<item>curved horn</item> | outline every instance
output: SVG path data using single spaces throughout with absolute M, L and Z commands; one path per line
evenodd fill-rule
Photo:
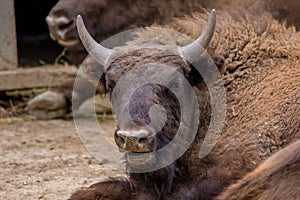
M 79 36 L 84 46 L 91 56 L 101 65 L 105 68 L 105 66 L 107 63 L 108 58 L 112 55 L 113 51 L 113 50 L 103 47 L 103 46 L 96 42 L 88 32 L 85 26 L 82 18 L 80 14 L 79 16 L 78 14 L 76 24 L 77 22 L 77 28 Z
M 181 47 L 179 47 L 179 52 L 182 57 L 186 60 L 190 62 L 196 61 L 203 52 L 205 48 L 207 48 L 208 45 L 213 35 L 215 29 L 216 21 L 216 10 L 214 9 L 212 9 L 208 20 L 208 24 L 204 31 L 196 40 L 189 44 L 185 46 Z

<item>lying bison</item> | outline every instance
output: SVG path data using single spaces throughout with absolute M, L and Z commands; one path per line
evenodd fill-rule
M 300 103 L 300 69 L 299 65 L 300 51 L 300 34 L 292 28 L 287 28 L 265 13 L 242 12 L 233 10 L 229 12 L 220 12 L 216 23 L 216 13 L 212 11 L 205 29 L 206 14 L 195 13 L 192 17 L 174 20 L 165 27 L 188 35 L 196 39 L 191 43 L 184 41 L 176 35 L 167 34 L 164 28 L 151 28 L 142 32 L 136 40 L 123 47 L 108 49 L 95 42 L 85 29 L 82 19 L 78 17 L 78 28 L 83 43 L 92 56 L 100 65 L 87 66 L 87 72 L 91 78 L 99 76 L 96 72 L 105 71 L 97 86 L 101 91 L 110 92 L 112 98 L 120 104 L 112 104 L 117 116 L 117 128 L 115 132 L 115 141 L 120 150 L 125 152 L 125 160 L 129 169 L 146 167 L 169 159 L 169 153 L 165 157 L 147 156 L 171 144 L 176 137 L 183 118 L 191 121 L 184 123 L 186 128 L 191 128 L 195 119 L 199 120 L 199 128 L 194 138 L 189 130 L 178 135 L 194 141 L 179 158 L 162 168 L 155 171 L 136 173 L 129 170 L 128 178 L 112 178 L 76 192 L 69 199 L 213 199 L 227 186 L 235 182 L 256 167 L 275 152 L 300 138 Z M 195 68 L 194 62 L 199 63 L 205 68 L 210 66 L 208 61 L 202 56 L 205 48 L 218 67 L 222 75 L 227 94 L 226 121 L 216 144 L 207 156 L 199 159 L 199 151 L 203 146 L 213 116 L 212 111 L 213 106 L 204 77 Z M 160 77 L 164 73 L 164 80 L 170 80 L 175 88 L 174 94 L 160 84 L 146 84 L 134 90 L 132 84 L 136 81 L 132 78 L 128 85 L 121 85 L 121 91 L 128 91 L 131 95 L 120 93 L 114 94 L 118 84 L 132 70 L 136 77 Z M 194 112 L 182 113 L 177 95 L 190 94 L 186 87 L 182 87 L 182 82 L 175 78 L 176 71 L 188 81 L 197 97 L 198 109 L 194 106 Z M 165 108 L 165 124 L 154 135 L 151 126 L 151 107 L 158 104 Z M 153 61 L 165 67 L 150 74 L 143 74 L 144 66 L 152 68 Z M 188 104 L 193 107 L 196 103 L 191 100 Z M 181 149 L 180 143 L 176 148 Z M 145 156 L 141 160 L 140 154 Z M 203 31 L 200 37 L 197 36 Z
M 252 172 L 248 174 L 236 183 L 227 188 L 222 194 L 217 197 L 218 200 L 241 199 L 298 199 L 300 195 L 300 141 L 297 141 L 276 153 L 265 161 L 256 169 Z

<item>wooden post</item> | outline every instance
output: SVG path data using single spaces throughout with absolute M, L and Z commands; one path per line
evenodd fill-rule
M 17 50 L 16 31 L 15 20 L 14 1 L 12 0 L 0 0 L 0 71 L 3 70 L 12 70 L 17 68 L 18 64 Z

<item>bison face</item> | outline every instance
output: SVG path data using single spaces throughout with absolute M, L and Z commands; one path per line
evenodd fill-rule
M 182 116 L 180 102 L 178 101 L 185 92 L 185 88 L 181 82 L 188 77 L 191 71 L 187 63 L 179 56 L 165 49 L 147 48 L 139 48 L 128 51 L 122 48 L 119 52 L 115 52 L 116 56 L 111 62 L 104 74 L 98 82 L 98 91 L 103 92 L 109 92 L 114 112 L 116 116 L 117 129 L 114 134 L 116 144 L 122 152 L 126 152 L 127 163 L 131 166 L 137 168 L 155 161 L 157 158 L 151 154 L 147 155 L 146 154 L 159 150 L 169 144 L 178 132 Z M 90 62 L 83 66 L 90 78 L 96 78 L 103 72 L 100 65 L 95 65 L 89 56 Z M 192 100 L 189 104 L 192 105 Z
M 130 99 L 120 105 L 114 105 L 122 99 L 116 99 L 113 103 L 113 108 L 115 111 L 117 118 L 117 123 L 118 127 L 115 133 L 115 142 L 121 151 L 125 151 L 128 164 L 133 167 L 147 164 L 152 161 L 154 162 L 156 158 L 151 154 L 139 154 L 142 153 L 148 153 L 156 151 L 168 144 L 174 137 L 179 126 L 180 112 L 179 104 L 174 94 L 173 94 L 164 87 L 156 85 L 144 85 L 133 92 Z M 157 105 L 162 106 L 165 112 L 153 111 Z M 115 98 L 120 98 L 116 96 Z
M 51 38 L 56 41 L 61 45 L 73 51 L 84 51 L 84 47 L 82 45 L 80 41 L 77 33 L 75 19 L 76 21 L 76 16 L 80 13 L 84 15 L 88 22 L 87 26 L 90 32 L 94 36 L 96 36 L 96 23 L 101 18 L 100 14 L 102 10 L 106 7 L 106 0 L 102 0 L 98 1 L 94 0 L 83 1 L 77 0 L 59 0 L 57 4 L 53 7 L 46 18 L 47 23 L 49 28 Z
M 197 97 L 193 96 L 194 92 L 192 86 L 198 84 L 194 77 L 198 77 L 194 72 L 189 63 L 195 61 L 202 55 L 212 36 L 215 25 L 215 11 L 213 10 L 210 16 L 208 26 L 202 35 L 195 41 L 183 47 L 171 46 L 166 46 L 159 44 L 150 44 L 144 43 L 137 45 L 119 47 L 113 50 L 105 48 L 96 42 L 87 31 L 80 16 L 77 21 L 78 32 L 83 44 L 94 59 L 103 67 L 105 74 L 105 78 L 99 81 L 102 85 L 105 81 L 105 90 L 110 91 L 110 95 L 114 112 L 116 115 L 117 129 L 114 135 L 116 143 L 120 150 L 127 152 L 126 156 L 129 166 L 134 168 L 138 168 L 146 165 L 151 167 L 153 163 L 160 162 L 164 162 L 168 164 L 175 160 L 177 155 L 182 155 L 189 146 L 188 142 L 192 142 L 197 132 L 199 122 L 198 101 Z M 172 151 L 166 150 L 169 154 L 167 156 L 163 153 L 156 153 L 173 143 L 171 146 Z M 95 77 L 100 77 L 97 73 L 102 70 L 93 68 L 87 69 L 88 73 L 96 72 Z M 183 110 L 184 104 L 187 110 Z
M 179 56 L 173 55 L 164 55 L 162 50 L 154 49 L 138 49 L 123 54 L 113 61 L 106 72 L 105 76 L 106 88 L 109 90 L 114 112 L 116 115 L 117 129 L 114 135 L 116 143 L 120 150 L 127 152 L 127 161 L 132 166 L 142 165 L 155 160 L 152 154 L 140 157 L 140 153 L 147 153 L 156 151 L 167 145 L 175 136 L 178 131 L 181 119 L 181 110 L 178 95 L 184 93 L 183 88 L 179 83 L 181 80 L 175 74 L 183 76 L 190 71 L 186 64 Z M 168 65 L 170 69 L 163 70 L 157 70 L 157 63 Z M 166 80 L 164 85 L 157 83 L 162 79 Z M 141 60 L 138 65 L 135 61 Z

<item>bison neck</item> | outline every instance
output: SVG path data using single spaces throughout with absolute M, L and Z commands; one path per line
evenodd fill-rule
M 175 173 L 175 165 L 174 163 L 162 169 L 151 172 L 143 173 L 130 173 L 130 178 L 134 185 L 138 187 L 139 191 L 140 190 L 142 189 L 144 193 L 148 193 L 155 194 L 159 197 L 163 197 L 167 195 L 172 190 L 172 186 L 174 181 Z

